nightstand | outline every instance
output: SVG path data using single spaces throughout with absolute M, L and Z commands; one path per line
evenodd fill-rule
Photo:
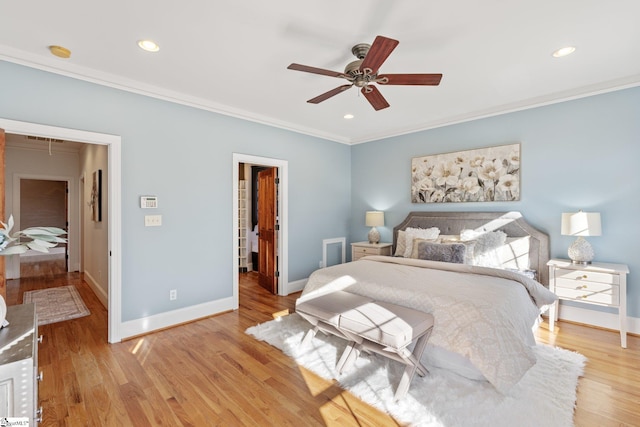
M 623 264 L 601 263 L 594 263 L 586 265 L 572 264 L 570 260 L 552 259 L 547 264 L 549 268 L 549 289 L 557 295 L 559 299 L 576 301 L 584 303 L 618 308 L 621 342 L 623 348 L 627 348 L 626 289 L 626 277 L 629 272 L 628 266 Z M 558 301 L 549 308 L 549 329 L 553 332 L 554 324 L 558 317 Z
M 364 256 L 371 255 L 385 255 L 390 256 L 392 249 L 392 243 L 379 243 L 373 244 L 366 241 L 364 242 L 357 242 L 351 244 L 352 248 L 352 261 L 355 261 L 359 259 Z

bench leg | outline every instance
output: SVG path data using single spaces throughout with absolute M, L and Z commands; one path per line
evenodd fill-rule
M 414 350 L 407 358 L 405 355 L 400 354 L 401 357 L 406 360 L 407 364 L 403 373 L 395 394 L 394 399 L 399 400 L 405 396 L 409 388 L 411 382 L 417 369 L 423 376 L 428 372 L 425 367 L 421 364 L 420 360 L 426 346 L 431 330 L 420 337 L 416 343 Z
M 301 346 L 305 346 L 310 343 L 315 336 L 318 330 L 319 330 L 318 326 L 315 326 L 315 328 L 309 330 L 303 339 L 300 345 Z
M 347 367 L 353 363 L 352 361 L 354 357 L 357 359 L 357 355 L 353 355 L 351 354 L 359 350 L 355 349 L 356 345 L 355 341 L 350 341 L 341 356 L 337 364 L 336 369 L 338 374 L 342 374 L 346 367 Z

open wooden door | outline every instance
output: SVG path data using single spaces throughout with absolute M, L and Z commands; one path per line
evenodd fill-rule
M 278 228 L 277 217 L 277 168 L 269 168 L 258 173 L 258 253 L 259 275 L 259 285 L 266 289 L 273 294 L 277 294 L 277 232 Z
M 5 217 L 5 133 L 4 129 L 0 129 L 0 218 L 5 224 L 8 220 Z M 4 257 L 0 256 L 0 294 L 6 301 L 6 270 Z

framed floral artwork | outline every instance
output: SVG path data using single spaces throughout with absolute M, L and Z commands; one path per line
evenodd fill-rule
M 516 201 L 520 199 L 520 143 L 514 144 L 449 153 L 417 157 L 412 158 L 411 171 L 411 203 L 483 202 L 498 201 Z

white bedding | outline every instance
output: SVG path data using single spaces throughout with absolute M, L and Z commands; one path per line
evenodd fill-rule
M 449 352 L 458 353 L 460 360 L 467 360 L 491 383 L 500 391 L 504 392 L 516 384 L 536 360 L 531 346 L 535 345 L 532 329 L 536 323 L 543 308 L 555 301 L 556 296 L 539 283 L 517 273 L 503 270 L 459 264 L 380 256 L 368 256 L 357 261 L 318 270 L 311 275 L 303 291 L 300 302 L 334 290 L 345 290 L 354 293 L 432 313 L 435 319 L 434 327 L 425 356 L 431 360 Z M 452 359 L 441 361 L 451 366 Z

